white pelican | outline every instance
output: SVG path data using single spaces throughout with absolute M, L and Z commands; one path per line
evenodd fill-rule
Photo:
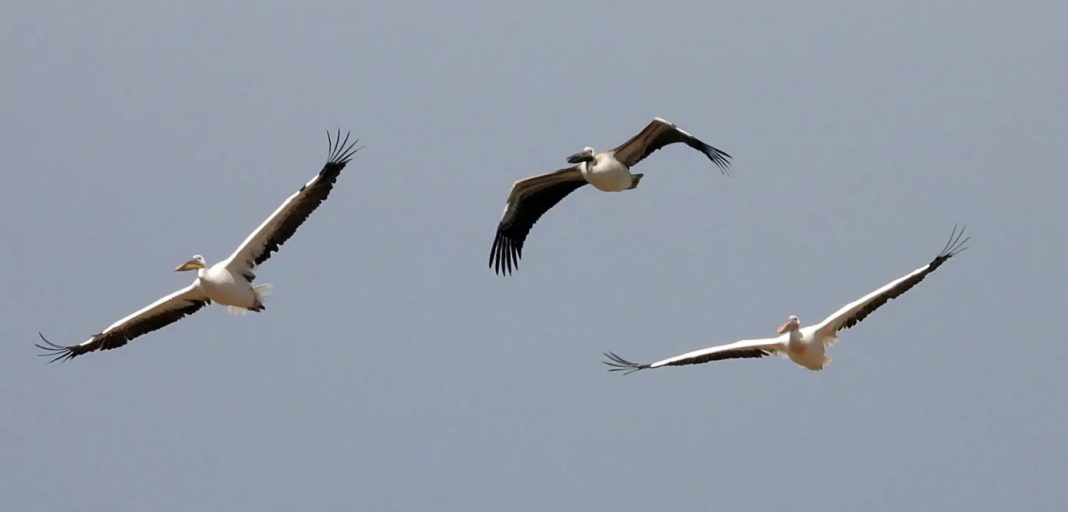
M 630 169 L 655 151 L 674 143 L 682 142 L 703 153 L 727 175 L 730 155 L 705 143 L 666 120 L 658 117 L 649 123 L 641 132 L 613 150 L 597 153 L 590 146 L 567 159 L 574 166 L 518 181 L 513 184 L 492 245 L 489 261 L 489 266 L 499 274 L 503 271 L 509 274 L 518 266 L 525 240 L 531 228 L 542 215 L 573 191 L 589 183 L 599 190 L 609 192 L 619 192 L 637 187 L 644 174 L 631 174 Z
M 319 173 L 286 200 L 226 259 L 210 267 L 201 255 L 195 255 L 188 261 L 178 266 L 175 271 L 197 270 L 197 278 L 193 283 L 160 299 L 136 312 L 119 320 L 80 344 L 67 346 L 54 344 L 39 333 L 45 345 L 35 345 L 46 352 L 42 356 L 53 357 L 52 361 L 71 359 L 87 352 L 118 348 L 137 337 L 168 325 L 214 302 L 228 307 L 231 312 L 264 311 L 263 300 L 270 288 L 269 284 L 251 286 L 255 277 L 253 270 L 288 240 L 306 219 L 328 196 L 336 180 L 354 153 L 360 149 L 354 147 L 358 140 L 349 141 L 349 134 L 341 141 L 340 132 L 332 139 L 328 131 L 329 159 Z
M 604 362 L 613 371 L 635 372 L 642 369 L 705 363 L 711 361 L 739 358 L 758 358 L 773 354 L 787 357 L 797 364 L 810 370 L 820 370 L 831 361 L 825 354 L 826 349 L 837 341 L 837 332 L 852 327 L 888 301 L 902 295 L 953 256 L 966 249 L 965 245 L 971 237 L 963 238 L 964 229 L 955 229 L 941 252 L 929 263 L 843 307 L 826 318 L 818 324 L 802 327 L 796 314 L 788 316 L 787 322 L 778 329 L 779 337 L 744 340 L 694 351 L 648 364 L 640 364 L 626 360 L 611 352 L 603 354 L 610 360 Z

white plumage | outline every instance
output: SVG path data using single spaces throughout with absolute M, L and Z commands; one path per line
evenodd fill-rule
M 265 261 L 287 241 L 304 221 L 328 196 L 335 182 L 353 154 L 360 149 L 354 147 L 357 141 L 349 142 L 349 134 L 342 142 L 339 131 L 333 139 L 328 132 L 329 159 L 320 172 L 286 200 L 259 226 L 242 243 L 228 258 L 209 267 L 201 254 L 176 267 L 176 271 L 196 270 L 197 278 L 193 283 L 112 324 L 80 344 L 67 346 L 54 344 L 39 333 L 45 345 L 37 345 L 52 361 L 69 359 L 91 351 L 113 349 L 124 345 L 132 339 L 170 324 L 213 302 L 227 307 L 232 312 L 261 311 L 265 309 L 263 302 L 270 289 L 270 284 L 251 285 L 255 278 L 254 269 Z
M 853 326 L 890 300 L 902 295 L 955 255 L 966 249 L 966 244 L 970 238 L 963 238 L 964 229 L 954 230 L 943 249 L 931 262 L 889 283 L 836 311 L 818 324 L 802 327 L 797 316 L 791 314 L 784 325 L 778 328 L 778 337 L 747 340 L 701 349 L 647 364 L 634 363 L 610 352 L 603 354 L 609 359 L 603 363 L 610 367 L 610 371 L 621 371 L 628 373 L 644 369 L 705 363 L 724 359 L 747 358 L 758 358 L 773 354 L 787 357 L 800 366 L 812 370 L 821 370 L 830 360 L 826 355 L 826 349 L 836 341 L 838 332 Z

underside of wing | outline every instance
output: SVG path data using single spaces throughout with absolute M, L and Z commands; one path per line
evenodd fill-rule
M 128 341 L 171 324 L 209 304 L 210 300 L 193 284 L 158 300 L 152 304 L 116 322 L 100 333 L 93 335 L 89 340 L 77 345 L 59 345 L 51 342 L 39 333 L 44 345 L 39 344 L 35 345 L 46 352 L 40 356 L 49 357 L 54 361 L 71 359 L 82 354 L 98 350 L 108 350 L 124 346 Z
M 952 234 L 941 252 L 928 264 L 915 270 L 910 273 L 891 282 L 861 298 L 843 307 L 828 317 L 818 326 L 817 331 L 824 337 L 829 337 L 840 331 L 854 326 L 887 302 L 904 294 L 952 257 L 967 249 L 966 243 L 971 239 L 963 236 L 964 229 L 955 227 Z
M 681 142 L 686 144 L 690 147 L 703 153 L 725 174 L 729 174 L 730 155 L 702 141 L 668 121 L 661 118 L 656 118 L 645 127 L 641 132 L 613 150 L 614 157 L 628 167 L 632 167 L 656 151 L 668 145 Z
M 342 141 L 339 131 L 334 138 L 328 131 L 329 159 L 319 173 L 286 200 L 253 232 L 246 239 L 228 259 L 226 265 L 230 270 L 241 272 L 251 281 L 254 276 L 251 270 L 264 262 L 286 242 L 317 207 L 326 200 L 340 174 L 351 158 L 360 149 L 355 146 L 359 139 L 351 141 L 348 133 Z
M 536 222 L 550 209 L 571 193 L 587 183 L 576 166 L 515 182 L 512 188 L 503 214 L 498 226 L 490 252 L 489 265 L 498 274 L 504 273 L 509 274 L 517 268 L 528 233 Z
M 775 338 L 767 339 L 744 340 L 729 344 L 697 350 L 652 363 L 636 363 L 625 359 L 614 353 L 610 352 L 604 354 L 608 360 L 602 362 L 609 367 L 609 371 L 621 371 L 627 374 L 640 370 L 669 366 L 680 366 L 698 364 L 729 359 L 760 358 L 773 354 L 781 349 L 779 342 Z

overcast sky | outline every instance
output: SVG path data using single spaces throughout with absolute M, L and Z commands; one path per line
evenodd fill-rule
M 295 6 L 286 2 L 10 2 L 0 9 L 1 261 L 5 267 L 0 312 L 0 510 L 34 510 L 1060 510 L 1068 500 L 1068 350 L 1063 339 L 1068 247 L 1068 68 L 1064 2 L 885 2 L 881 8 L 853 3 L 569 2 L 342 2 Z M 170 270 L 196 253 L 218 262 L 326 159 L 325 129 L 351 130 L 366 146 L 343 172 L 331 197 L 257 274 L 276 288 L 265 313 L 234 317 L 214 306 L 121 348 L 49 366 L 33 346 L 39 329 L 56 342 L 75 343 L 192 279 Z M 688 147 L 667 147 L 637 166 L 646 176 L 637 190 L 614 194 L 580 189 L 541 219 L 528 240 L 519 272 L 503 279 L 485 267 L 496 224 L 512 181 L 562 167 L 566 157 L 585 146 L 610 149 L 632 135 L 660 115 L 734 156 L 730 178 Z M 742 360 L 619 376 L 599 364 L 604 350 L 643 362 L 738 339 L 768 336 L 791 313 L 810 323 L 935 257 L 955 224 L 968 224 L 972 248 L 843 335 L 821 373 L 778 359 Z

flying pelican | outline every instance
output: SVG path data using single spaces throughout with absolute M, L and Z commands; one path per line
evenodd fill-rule
M 342 142 L 339 130 L 335 138 L 328 133 L 329 158 L 322 170 L 295 193 L 289 197 L 226 259 L 209 267 L 202 255 L 195 255 L 188 261 L 176 267 L 175 271 L 196 271 L 197 277 L 193 283 L 162 298 L 134 313 L 119 320 L 80 344 L 67 346 L 54 344 L 39 333 L 45 345 L 35 345 L 46 352 L 42 356 L 53 357 L 52 361 L 71 359 L 87 352 L 118 348 L 135 338 L 168 325 L 199 310 L 212 302 L 227 306 L 231 312 L 264 311 L 263 301 L 270 289 L 270 284 L 253 286 L 254 269 L 265 261 L 284 244 L 315 209 L 326 199 L 339 175 L 351 158 L 361 148 L 354 148 L 359 139 L 349 142 L 349 133 Z
M 837 341 L 838 332 L 853 326 L 890 300 L 903 294 L 948 260 L 965 249 L 970 237 L 963 238 L 963 228 L 958 231 L 955 227 L 943 250 L 929 263 L 893 281 L 836 311 L 818 324 L 802 327 L 797 315 L 788 315 L 787 322 L 778 329 L 779 337 L 737 341 L 733 343 L 697 350 L 648 364 L 633 363 L 611 352 L 603 354 L 610 360 L 602 362 L 610 367 L 610 371 L 622 371 L 628 374 L 642 369 L 695 364 L 734 358 L 758 358 L 773 354 L 787 357 L 797 364 L 810 370 L 820 370 L 831 361 L 825 354 L 826 349 Z
M 574 166 L 514 182 L 512 187 L 491 248 L 489 265 L 497 273 L 505 272 L 511 274 L 513 267 L 517 269 L 526 237 L 538 219 L 570 193 L 588 183 L 601 191 L 618 192 L 636 188 L 644 174 L 631 174 L 630 169 L 655 151 L 680 141 L 704 154 L 727 175 L 730 155 L 701 141 L 667 120 L 657 117 L 639 133 L 613 150 L 597 153 L 590 146 L 566 160 Z

